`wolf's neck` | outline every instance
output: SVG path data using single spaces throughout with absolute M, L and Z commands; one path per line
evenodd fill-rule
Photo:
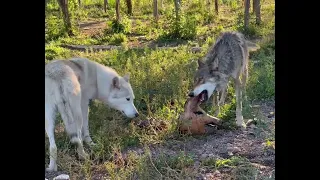
M 113 78 L 117 76 L 119 76 L 116 72 L 116 71 L 109 67 L 96 63 L 96 69 L 97 76 L 96 74 L 97 80 L 97 98 L 100 100 L 104 101 L 107 99 L 110 92 L 111 87 Z

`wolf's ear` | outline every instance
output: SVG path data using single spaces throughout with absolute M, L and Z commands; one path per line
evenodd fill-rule
M 119 76 L 118 78 L 117 76 L 113 78 L 112 81 L 112 86 L 115 88 L 120 89 L 120 87 Z
M 205 65 L 205 63 L 200 59 L 198 59 L 198 69 L 200 69 L 204 67 Z
M 128 73 L 124 75 L 123 78 L 126 82 L 129 82 L 130 77 L 130 73 L 129 75 Z

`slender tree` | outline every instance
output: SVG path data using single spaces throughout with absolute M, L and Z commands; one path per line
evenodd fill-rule
M 156 22 L 158 22 L 159 17 L 158 10 L 158 1 L 157 0 L 153 0 L 153 13 L 155 21 Z
M 120 0 L 116 0 L 116 19 L 119 24 L 120 22 Z
M 261 24 L 261 7 L 260 0 L 253 0 L 253 8 L 256 18 L 256 24 L 259 25 Z
M 177 20 L 179 20 L 179 16 L 180 6 L 180 0 L 174 0 L 175 9 L 176 19 Z
M 219 12 L 218 0 L 215 0 L 215 11 L 217 15 Z
M 106 12 L 108 7 L 108 0 L 104 0 L 104 12 Z
M 58 0 L 58 3 L 62 11 L 64 24 L 67 32 L 69 36 L 70 35 L 73 35 L 72 28 L 71 24 L 69 11 L 68 8 L 68 0 Z
M 245 1 L 245 5 L 244 20 L 244 27 L 247 28 L 248 28 L 249 24 L 250 14 L 249 15 L 250 4 L 250 0 L 243 0 Z
M 127 10 L 128 15 L 133 15 L 132 8 L 132 1 L 130 0 L 126 0 Z

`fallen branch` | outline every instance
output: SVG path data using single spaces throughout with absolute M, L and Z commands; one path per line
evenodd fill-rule
M 94 52 L 99 51 L 106 51 L 115 49 L 119 49 L 123 48 L 121 46 L 107 45 L 60 45 L 61 47 L 66 48 L 72 50 L 76 50 L 86 52 L 84 51 L 90 50 Z M 169 46 L 159 46 L 161 47 L 153 46 L 149 46 L 149 48 L 154 49 L 176 49 L 177 47 L 176 45 L 175 47 Z M 201 47 L 193 47 L 189 50 L 193 53 L 200 53 L 202 49 Z M 146 47 L 133 47 L 130 49 L 143 49 Z
M 84 51 L 90 50 L 95 51 L 104 51 L 116 49 L 120 49 L 122 47 L 120 46 L 104 45 L 61 45 L 61 47 L 62 47 L 73 50 Z

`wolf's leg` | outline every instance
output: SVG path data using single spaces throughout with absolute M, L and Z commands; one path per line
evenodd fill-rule
M 88 104 L 89 104 L 89 100 L 87 100 L 83 98 L 81 102 L 82 115 L 83 119 L 82 133 L 84 142 L 90 146 L 95 145 L 92 140 L 89 133 L 88 116 L 89 109 Z
M 241 86 L 241 82 L 239 78 L 237 78 L 236 80 L 235 78 L 235 83 L 236 99 L 236 122 L 237 126 L 244 127 L 245 127 L 243 120 L 242 109 L 242 95 Z
M 50 158 L 50 162 L 48 168 L 46 168 L 46 171 L 52 172 L 53 171 L 57 171 L 57 163 L 56 165 L 57 157 L 57 149 L 54 136 L 55 118 L 55 107 L 52 107 L 52 105 L 46 104 L 45 105 L 45 127 L 46 133 L 49 139 L 49 146 Z
M 242 88 L 245 99 L 247 101 L 246 86 L 246 85 L 248 78 L 248 64 L 246 64 L 244 68 L 244 71 L 242 77 Z
M 73 99 L 71 106 L 73 114 L 73 117 L 76 123 L 76 127 L 77 137 L 72 137 L 70 141 L 76 144 L 77 144 L 77 150 L 78 154 L 81 159 L 84 159 L 88 157 L 88 155 L 84 150 L 82 140 L 82 135 L 83 119 L 82 111 L 81 106 L 81 95 L 72 97 Z
M 222 92 L 221 95 L 221 99 L 220 97 L 219 103 L 220 105 L 224 105 L 226 96 L 227 96 L 227 90 L 228 86 L 225 86 L 227 87 L 223 88 L 221 92 Z
M 221 109 L 221 105 L 224 105 L 226 96 L 227 87 L 225 87 L 221 89 L 219 93 L 219 96 L 217 98 L 217 102 L 218 108 L 215 113 L 215 114 L 213 115 L 218 116 L 218 113 L 219 115 Z
M 219 90 L 216 94 L 216 98 L 213 100 L 217 102 L 216 103 L 217 108 L 214 114 L 214 116 L 217 116 L 220 112 L 220 102 L 219 101 L 220 97 L 220 93 Z
M 212 95 L 213 96 L 212 105 L 215 106 L 216 106 L 216 102 L 218 98 L 216 97 L 218 96 L 217 93 Z
M 74 94 L 70 93 L 67 98 L 67 100 L 64 100 L 64 104 L 57 105 L 62 118 L 64 121 L 66 128 L 68 134 L 69 134 L 70 138 L 70 142 L 77 145 L 77 150 L 78 154 L 81 159 L 84 159 L 88 157 L 88 155 L 84 150 L 82 140 L 82 134 L 81 129 L 82 131 L 82 125 L 83 121 L 81 107 L 81 95 L 79 94 Z

